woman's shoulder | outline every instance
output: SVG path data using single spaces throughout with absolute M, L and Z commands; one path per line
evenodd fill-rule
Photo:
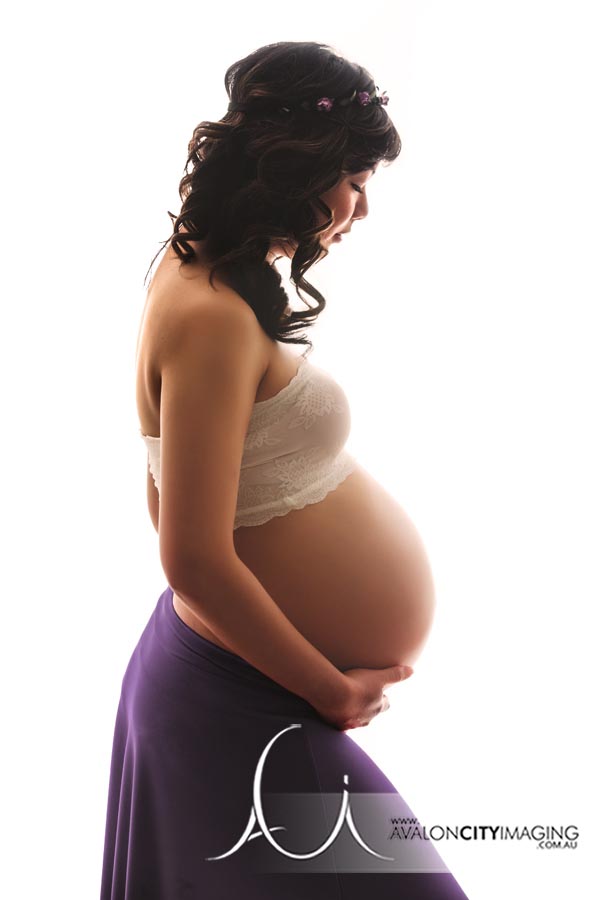
M 273 354 L 273 343 L 263 330 L 252 309 L 239 294 L 223 285 L 214 291 L 208 283 L 208 274 L 199 271 L 196 277 L 184 267 L 183 278 L 178 275 L 178 261 L 156 270 L 146 297 L 146 304 L 140 325 L 136 363 L 136 389 L 140 419 L 144 433 L 155 435 L 159 433 L 159 410 L 163 373 L 174 364 L 180 369 L 186 359 L 192 360 L 197 353 L 204 353 L 203 348 L 211 348 L 209 354 L 214 359 L 212 348 L 221 347 L 224 361 L 239 353 L 251 354 L 262 376 L 266 371 Z
M 226 298 L 228 307 L 241 310 L 248 305 L 240 295 L 221 278 L 218 270 L 213 271 L 211 279 L 211 268 L 208 263 L 197 261 L 185 263 L 171 250 L 161 260 L 151 280 L 147 294 L 147 301 L 156 305 L 166 306 L 168 311 L 175 314 L 199 314 L 204 309 L 216 308 Z
M 245 299 L 218 277 L 216 272 L 212 285 L 210 281 L 210 267 L 205 264 L 189 263 L 183 264 L 174 254 L 163 258 L 153 277 L 148 290 L 144 315 L 147 322 L 147 334 L 155 348 L 156 354 L 164 354 L 182 339 L 188 331 L 206 327 L 225 338 L 229 329 L 237 333 L 243 331 L 249 339 L 255 340 L 264 345 L 268 340 L 254 312 Z

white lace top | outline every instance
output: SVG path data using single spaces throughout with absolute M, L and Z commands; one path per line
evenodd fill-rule
M 313 364 L 303 355 L 296 373 L 290 382 L 275 396 L 254 404 L 245 439 L 241 467 L 234 528 L 261 524 L 274 517 L 319 501 L 349 475 L 356 465 L 356 460 L 344 447 L 350 428 L 350 409 L 343 390 L 328 373 Z M 148 448 L 149 468 L 160 493 L 160 437 L 141 434 Z

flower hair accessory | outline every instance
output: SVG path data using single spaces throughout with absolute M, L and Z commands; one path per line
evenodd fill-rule
M 344 107 L 355 101 L 361 106 L 374 105 L 388 105 L 389 98 L 386 90 L 380 95 L 378 85 L 371 91 L 354 91 L 351 96 L 340 100 L 332 97 L 322 97 L 314 102 L 308 101 L 301 102 L 300 106 L 305 109 L 316 109 L 323 112 L 330 112 L 334 105 Z
M 371 91 L 354 91 L 350 97 L 340 99 L 324 96 L 314 101 L 305 100 L 297 105 L 304 110 L 316 110 L 320 112 L 330 112 L 334 106 L 345 107 L 354 102 L 363 107 L 370 105 L 388 105 L 389 98 L 386 90 L 380 95 L 378 85 Z M 228 106 L 228 112 L 240 111 L 245 112 L 259 112 L 259 108 L 262 104 L 255 100 L 247 104 L 231 101 Z M 292 106 L 281 106 L 279 109 L 287 113 L 291 112 Z M 270 105 L 268 100 L 266 105 Z

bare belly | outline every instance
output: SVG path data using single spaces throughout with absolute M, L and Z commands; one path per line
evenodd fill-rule
M 434 583 L 426 552 L 414 525 L 401 507 L 359 464 L 350 475 L 321 501 L 272 519 L 262 525 L 238 528 L 233 534 L 236 552 L 299 631 L 341 670 L 357 667 L 379 668 L 399 663 L 412 665 L 420 654 L 432 624 L 435 602 Z M 194 630 L 221 646 L 226 647 L 175 593 L 173 605 L 178 615 Z

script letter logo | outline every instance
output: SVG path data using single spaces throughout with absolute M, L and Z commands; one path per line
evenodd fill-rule
M 324 843 L 314 851 L 304 854 L 296 854 L 281 847 L 270 832 L 277 830 L 285 829 L 284 826 L 276 826 L 270 829 L 264 815 L 261 799 L 261 780 L 266 758 L 271 747 L 280 736 L 289 730 L 302 727 L 301 724 L 292 724 L 275 735 L 266 746 L 257 765 L 253 782 L 253 804 L 247 825 L 239 839 L 230 850 L 218 856 L 205 858 L 209 861 L 219 860 L 231 855 L 241 847 L 246 841 L 259 837 L 261 833 L 278 852 L 292 859 L 312 859 L 330 847 L 346 820 L 351 833 L 360 846 L 369 853 L 381 859 L 390 860 L 395 858 L 381 855 L 367 845 L 359 834 L 353 819 L 350 806 L 348 790 L 344 788 L 340 810 L 332 832 Z M 258 819 L 260 831 L 252 833 L 255 824 Z M 348 785 L 348 775 L 344 774 L 344 783 Z

